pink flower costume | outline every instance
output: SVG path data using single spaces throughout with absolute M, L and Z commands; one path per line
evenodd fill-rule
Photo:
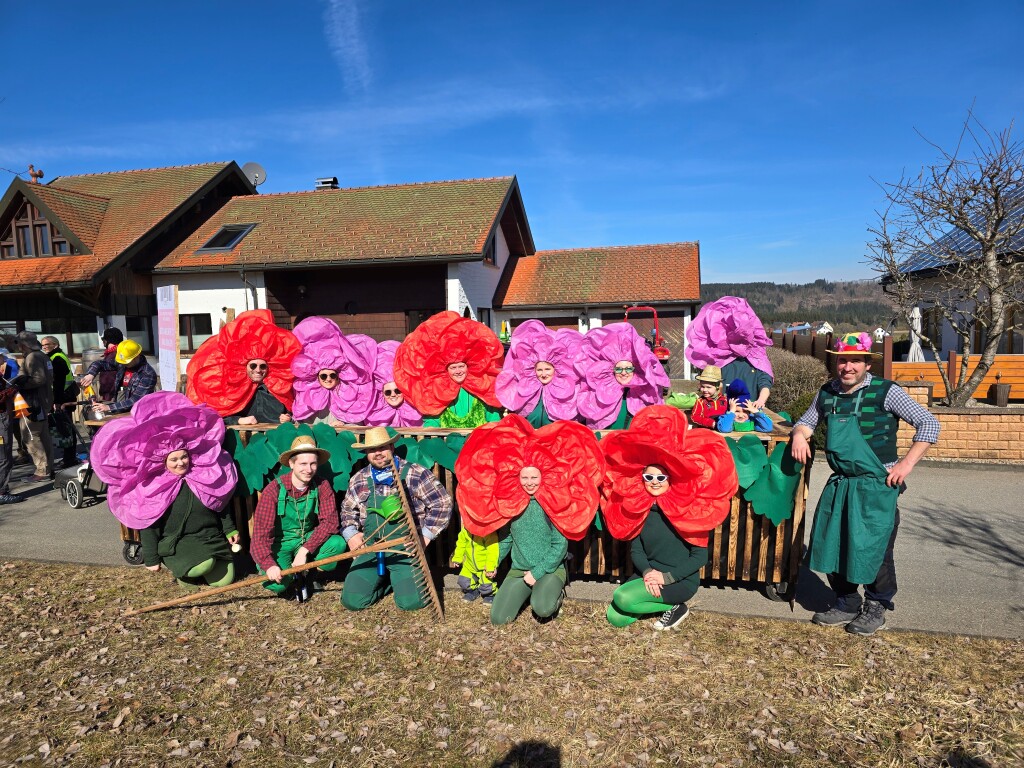
M 662 390 L 670 385 L 669 378 L 664 369 L 644 340 L 629 323 L 619 322 L 592 329 L 584 336 L 574 367 L 581 380 L 578 402 L 579 414 L 584 417 L 585 423 L 593 429 L 619 429 L 627 427 L 633 416 L 646 406 L 663 403 Z M 617 376 L 617 365 L 627 372 Z
M 377 344 L 371 337 L 361 334 L 345 335 L 332 320 L 322 317 L 309 317 L 296 325 L 293 332 L 303 349 L 291 362 L 295 398 L 292 412 L 296 421 L 329 421 L 331 417 L 338 422 L 349 424 L 364 424 L 373 402 L 373 373 L 376 361 Z
M 389 386 L 392 391 L 397 388 L 394 379 L 393 366 L 396 352 L 399 346 L 399 341 L 388 340 L 378 343 L 376 362 L 373 374 L 373 384 L 370 409 L 365 422 L 370 426 L 389 426 L 393 427 L 422 426 L 423 417 L 402 394 L 400 398 L 394 395 L 390 399 L 384 396 L 384 387 Z M 396 408 L 391 402 L 399 403 Z
M 727 296 L 704 305 L 686 329 L 687 343 L 685 353 L 689 363 L 702 370 L 711 364 L 721 368 L 743 357 L 751 366 L 773 377 L 773 370 L 765 349 L 774 344 L 766 333 L 761 322 L 746 300 L 738 297 Z
M 184 394 L 158 391 L 145 396 L 135 404 L 129 417 L 110 421 L 96 433 L 90 452 L 94 471 L 108 486 L 108 504 L 113 515 L 126 526 L 137 529 L 146 528 L 158 520 L 169 508 L 185 483 L 202 504 L 212 510 L 221 510 L 231 497 L 238 478 L 236 467 L 230 456 L 222 447 L 225 431 L 224 423 L 214 410 L 205 405 L 192 403 Z M 174 475 L 165 466 L 166 455 L 179 450 L 188 451 L 191 466 L 186 476 Z
M 528 320 L 519 325 L 512 334 L 510 348 L 495 384 L 495 390 L 499 400 L 504 407 L 527 418 L 534 427 L 539 427 L 557 420 L 573 420 L 578 416 L 577 397 L 581 379 L 573 365 L 584 337 L 576 330 L 567 328 L 555 330 L 548 329 L 541 320 Z M 545 385 L 538 376 L 537 363 L 547 363 L 552 369 L 550 381 Z

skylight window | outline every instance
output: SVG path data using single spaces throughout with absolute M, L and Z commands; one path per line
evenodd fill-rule
M 256 225 L 254 224 L 233 224 L 222 226 L 201 248 L 197 249 L 196 253 L 231 251 Z

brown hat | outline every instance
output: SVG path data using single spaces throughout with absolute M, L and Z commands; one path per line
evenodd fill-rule
M 723 381 L 722 372 L 719 367 L 712 365 L 707 365 L 697 377 L 697 381 L 711 383 L 721 385 Z
M 351 445 L 353 449 L 361 451 L 367 451 L 374 450 L 392 445 L 399 439 L 398 433 L 389 427 L 377 426 L 367 430 L 363 436 L 363 441 L 361 444 L 358 440 Z
M 286 465 L 293 456 L 303 453 L 317 453 L 318 462 L 325 463 L 330 460 L 330 453 L 326 450 L 318 447 L 314 438 L 308 435 L 300 435 L 292 441 L 290 449 L 279 455 L 279 464 Z

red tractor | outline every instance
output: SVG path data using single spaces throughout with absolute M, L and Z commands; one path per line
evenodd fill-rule
M 655 308 L 648 306 L 634 306 L 625 306 L 625 315 L 624 320 L 628 322 L 630 312 L 650 312 L 653 316 L 654 327 L 651 331 L 651 338 L 645 340 L 652 350 L 656 357 L 661 363 L 665 371 L 666 375 L 670 375 L 670 362 L 671 352 L 664 344 L 665 340 L 660 333 L 658 316 Z

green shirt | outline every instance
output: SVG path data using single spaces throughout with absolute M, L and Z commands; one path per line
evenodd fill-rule
M 499 545 L 499 563 L 511 551 L 513 568 L 524 571 L 530 571 L 536 579 L 554 572 L 564 561 L 567 551 L 567 540 L 550 521 L 539 503 L 532 497 L 523 513 L 510 523 Z

